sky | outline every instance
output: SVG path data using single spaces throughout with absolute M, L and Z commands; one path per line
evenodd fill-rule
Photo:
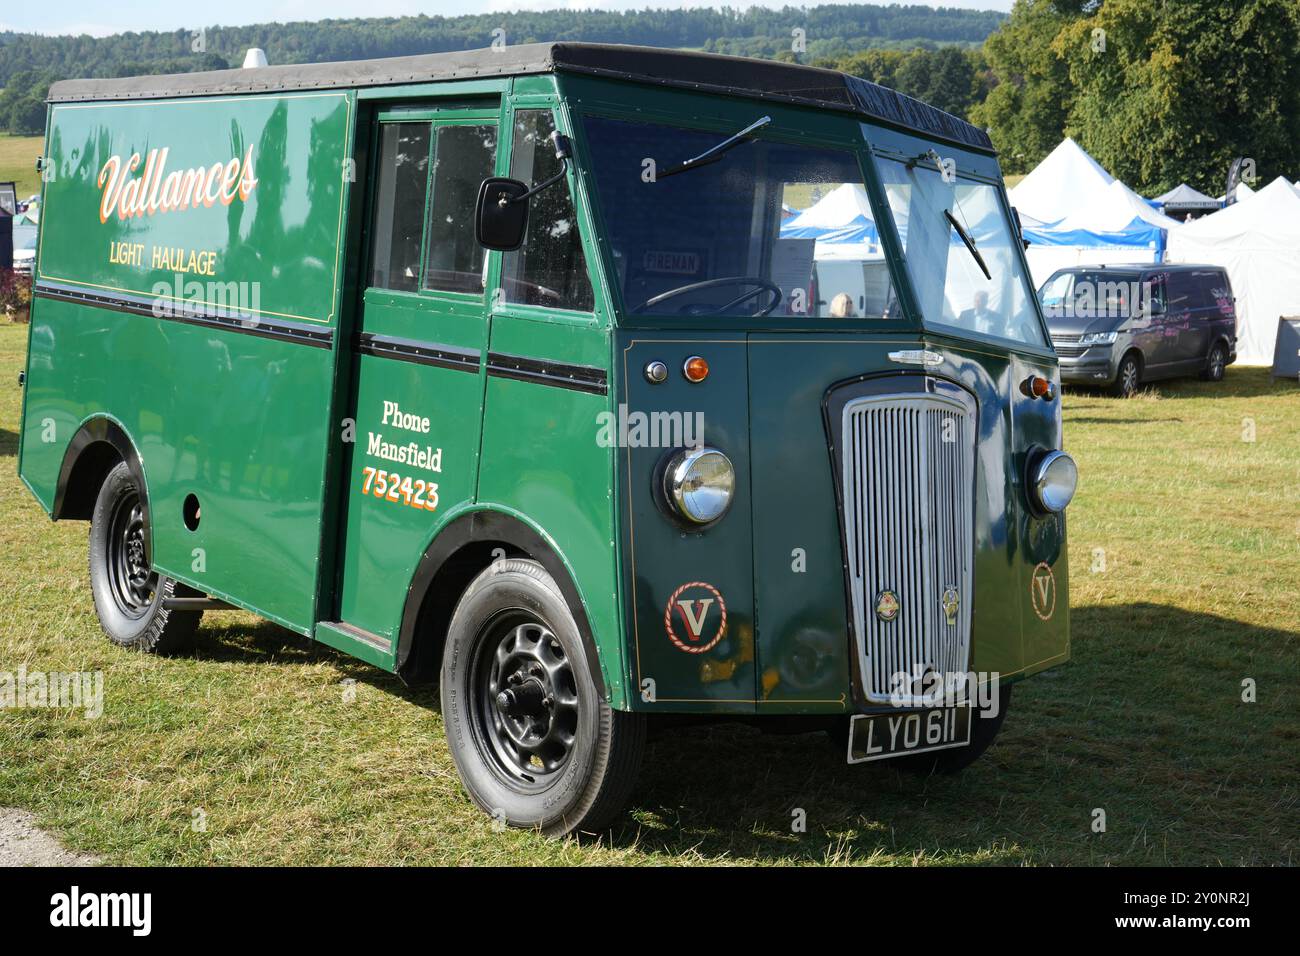
M 217 17 L 211 5 L 162 3 L 157 0 L 8 0 L 0 11 L 0 31 L 37 32 L 49 34 L 86 34 L 100 36 L 129 31 L 192 29 L 207 25 L 239 25 L 338 18 L 400 16 L 421 14 L 453 16 L 471 13 L 502 12 L 524 9 L 590 8 L 615 10 L 715 6 L 749 7 L 752 0 L 556 0 L 367 0 L 363 4 L 353 0 L 225 0 Z M 927 3 L 923 0 L 900 0 L 928 5 L 1009 11 L 1013 0 L 945 0 Z M 816 5 L 815 0 L 769 0 L 761 5 L 770 7 Z

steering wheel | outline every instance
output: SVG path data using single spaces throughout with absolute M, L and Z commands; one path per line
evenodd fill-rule
M 765 307 L 754 313 L 754 317 L 767 316 L 780 304 L 784 297 L 781 288 L 765 278 L 753 276 L 734 276 L 711 279 L 678 287 L 659 294 L 634 307 L 631 311 L 637 314 L 672 298 L 693 292 L 729 285 L 753 285 L 755 288 L 714 309 L 695 313 L 705 315 L 718 315 L 723 314 L 737 305 L 765 292 L 771 296 L 771 301 Z

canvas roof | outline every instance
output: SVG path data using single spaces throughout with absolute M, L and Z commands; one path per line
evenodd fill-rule
M 938 137 L 991 152 L 993 147 L 986 131 L 952 115 L 890 89 L 836 71 L 794 63 L 628 45 L 552 42 L 391 58 L 200 72 L 162 76 L 68 80 L 53 84 L 48 98 L 51 103 L 143 99 L 388 86 L 425 82 L 561 72 L 577 73 L 835 109 L 867 116 L 932 137 Z
M 1220 201 L 1197 190 L 1185 183 L 1182 183 L 1167 192 L 1154 198 L 1154 202 L 1166 208 L 1189 209 L 1211 209 L 1219 207 Z

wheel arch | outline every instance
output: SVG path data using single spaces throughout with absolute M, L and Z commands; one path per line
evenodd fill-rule
M 461 515 L 440 531 L 423 554 L 408 588 L 399 631 L 395 662 L 398 675 L 410 685 L 436 679 L 451 617 L 467 585 L 497 557 L 523 557 L 537 561 L 552 577 L 573 614 L 588 660 L 588 670 L 599 693 L 608 701 L 610 697 L 604 673 L 604 664 L 597 648 L 582 597 L 564 560 L 550 540 L 540 531 L 515 516 L 496 510 L 480 509 Z
M 142 493 L 146 552 L 152 554 L 151 529 L 147 488 L 140 456 L 133 441 L 119 422 L 106 416 L 96 416 L 82 423 L 66 448 L 57 481 L 51 517 L 55 519 L 88 520 L 92 518 L 97 497 L 107 475 L 119 463 L 125 461 Z

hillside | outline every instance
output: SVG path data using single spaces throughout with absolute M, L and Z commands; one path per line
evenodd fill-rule
M 34 35 L 0 31 L 0 87 L 16 74 L 35 69 L 59 76 L 100 77 L 156 72 L 161 64 L 170 70 L 239 63 L 248 47 L 263 47 L 272 63 L 320 62 L 478 48 L 489 46 L 500 29 L 508 43 L 556 40 L 629 43 L 759 56 L 790 56 L 796 29 L 804 31 L 807 58 L 834 57 L 867 49 L 897 49 L 945 45 L 978 46 L 1006 17 L 998 12 L 934 8 L 915 5 L 842 4 L 810 7 L 628 11 L 564 10 L 439 17 L 372 18 L 206 28 L 201 35 L 187 31 L 128 33 L 102 38 Z

